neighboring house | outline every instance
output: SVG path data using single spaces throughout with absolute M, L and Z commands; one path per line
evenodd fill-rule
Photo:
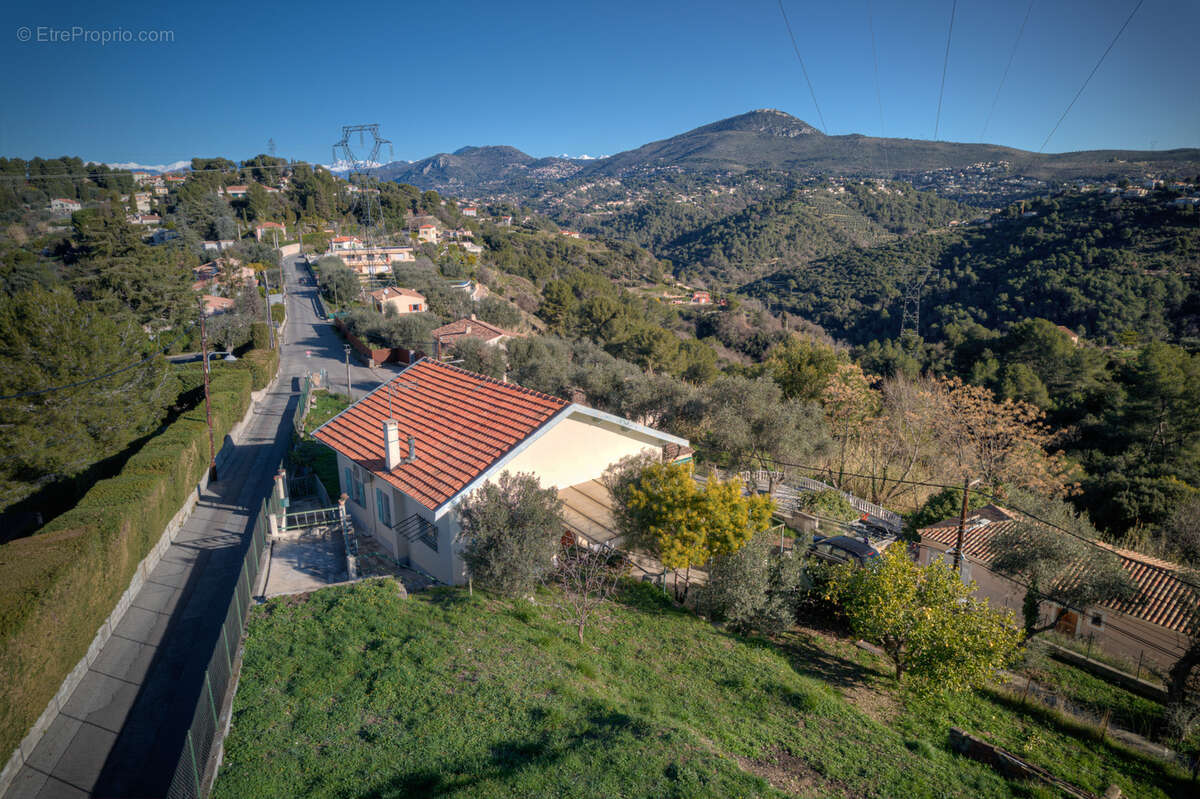
M 207 294 L 203 296 L 204 310 L 205 316 L 211 316 L 233 310 L 236 304 L 234 299 Z
M 403 246 L 383 246 L 348 248 L 336 251 L 337 256 L 351 269 L 361 277 L 390 273 L 392 262 L 410 262 L 415 261 L 412 248 Z M 336 252 L 331 249 L 330 255 Z
M 458 245 L 466 252 L 475 255 L 480 255 L 483 251 L 483 247 L 470 241 L 463 241 Z
M 433 243 L 436 244 L 439 239 L 437 226 L 432 224 L 423 224 L 418 227 L 418 239 L 423 242 Z
M 180 234 L 174 230 L 159 228 L 154 231 L 149 240 L 151 245 L 159 245 L 179 238 Z
M 134 194 L 134 200 L 136 204 L 136 209 L 139 214 L 146 214 L 151 210 L 152 196 L 150 192 L 138 192 Z
M 570 230 L 561 230 L 560 233 L 563 236 L 577 239 L 581 238 L 581 234 L 579 232 Z
M 409 289 L 394 287 L 387 287 L 367 293 L 372 303 L 381 314 L 390 308 L 400 315 L 427 311 L 428 307 L 426 299 L 421 293 Z
M 712 299 L 710 293 L 706 291 L 696 291 L 692 294 L 691 303 L 696 304 L 712 304 Z
M 232 247 L 236 244 L 235 240 L 206 240 L 202 242 L 202 246 L 205 251 L 216 251 L 218 252 Z
M 1196 206 L 1200 205 L 1200 197 L 1180 197 L 1173 200 L 1173 204 L 1177 207 L 1183 207 Z
M 333 253 L 361 248 L 362 246 L 362 241 L 356 237 L 352 236 L 341 235 L 333 238 L 330 243 L 330 252 Z
M 467 206 L 462 209 L 463 216 L 468 217 L 478 217 L 477 208 L 472 206 Z
M 1079 343 L 1079 335 L 1072 330 L 1062 325 L 1055 325 L 1056 329 L 1060 331 L 1070 339 L 1073 344 L 1077 346 Z
M 1089 640 L 1097 650 L 1125 660 L 1169 668 L 1188 647 L 1195 599 L 1192 592 L 1181 580 L 1182 568 L 1163 560 L 1100 543 L 1115 554 L 1138 590 L 1138 597 L 1128 602 L 1106 603 L 1096 607 L 1067 609 L 1055 629 L 1066 636 Z M 992 606 L 1010 608 L 1020 620 L 1025 586 L 990 570 L 995 554 L 991 541 L 1000 532 L 1013 529 L 1021 517 L 1013 512 L 991 504 L 970 514 L 966 520 L 963 548 L 963 578 L 977 582 L 977 595 L 988 598 Z M 951 564 L 960 520 L 953 518 L 920 530 L 918 562 L 923 565 L 940 558 Z M 1043 619 L 1048 620 L 1058 613 L 1059 606 L 1047 601 L 1042 603 Z
M 500 218 L 500 222 L 498 223 L 502 226 L 511 226 L 512 222 L 512 215 L 505 215 Z
M 286 226 L 280 223 L 272 222 L 265 222 L 255 227 L 255 232 L 256 240 L 262 241 L 265 234 L 274 237 L 273 231 L 278 231 L 278 235 L 282 238 L 286 238 Z
M 499 345 L 503 340 L 519 335 L 478 319 L 475 314 L 471 314 L 469 318 L 460 319 L 432 330 L 431 335 L 434 342 L 434 350 L 435 354 L 454 349 L 455 342 L 466 337 L 478 338 L 486 344 L 493 346 Z
M 51 200 L 50 205 L 50 210 L 54 213 L 58 213 L 62 214 L 75 212 L 82 209 L 82 204 L 75 200 L 67 198 L 56 198 Z
M 398 562 L 418 568 L 447 584 L 463 584 L 467 578 L 457 539 L 461 528 L 457 507 L 464 497 L 504 472 L 533 474 L 544 487 L 553 487 L 563 495 L 576 489 L 594 494 L 606 468 L 625 457 L 645 452 L 661 456 L 665 446 L 687 446 L 686 440 L 630 422 L 622 418 L 424 357 L 317 429 L 313 435 L 336 452 L 342 491 L 348 496 L 347 507 L 358 531 L 371 534 Z
M 153 214 L 130 214 L 126 216 L 127 223 L 135 225 L 158 225 L 162 222 L 160 216 Z
M 225 194 L 231 198 L 238 199 L 245 197 L 248 192 L 248 185 L 232 185 L 225 188 Z

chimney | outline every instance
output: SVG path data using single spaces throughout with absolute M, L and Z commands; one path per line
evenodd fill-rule
M 470 320 L 475 321 L 476 319 L 477 318 L 475 313 L 471 313 L 470 316 Z
M 464 335 L 468 336 L 470 335 L 472 331 L 472 326 L 468 324 L 465 328 L 465 332 Z
M 385 451 L 385 461 L 386 469 L 390 472 L 402 463 L 399 427 L 397 421 L 393 419 L 383 421 L 383 427 Z

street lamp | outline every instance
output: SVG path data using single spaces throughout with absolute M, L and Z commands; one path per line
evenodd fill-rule
M 353 402 L 352 388 L 350 374 L 350 362 L 349 360 L 351 347 L 347 343 L 344 347 L 346 370 L 347 396 L 349 401 Z

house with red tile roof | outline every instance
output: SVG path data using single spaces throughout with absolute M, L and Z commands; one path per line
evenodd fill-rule
M 1188 649 L 1197 594 L 1184 581 L 1183 569 L 1177 564 L 1099 542 L 1096 544 L 1113 552 L 1139 592 L 1134 599 L 1084 608 L 1062 608 L 1048 601 L 1042 603 L 1042 615 L 1047 623 L 1063 611 L 1055 630 L 1070 637 L 1089 640 L 1096 650 L 1124 660 L 1168 668 Z M 988 598 L 993 607 L 1008 607 L 1021 617 L 1025 586 L 990 569 L 996 554 L 992 541 L 1001 531 L 1010 531 L 1024 519 L 1018 513 L 990 504 L 968 515 L 964 529 L 962 561 L 962 576 L 977 583 L 976 595 Z M 939 558 L 951 564 L 957 541 L 959 520 L 956 516 L 920 530 L 918 562 L 923 565 Z
M 439 236 L 439 228 L 433 224 L 420 224 L 417 230 L 419 241 L 438 244 Z
M 372 536 L 400 563 L 423 570 L 446 584 L 463 584 L 467 575 L 456 544 L 460 528 L 457 509 L 462 499 L 503 472 L 534 474 L 543 485 L 563 493 L 576 486 L 594 486 L 607 468 L 624 457 L 646 452 L 661 455 L 666 446 L 687 447 L 688 441 L 604 412 L 424 357 L 315 430 L 313 435 L 336 452 L 341 486 L 357 531 Z
M 475 314 L 471 314 L 469 318 L 460 319 L 431 330 L 435 354 L 452 350 L 457 341 L 463 338 L 471 337 L 480 339 L 486 344 L 493 346 L 498 345 L 505 340 L 520 335 L 478 319 Z
M 429 310 L 425 296 L 414 290 L 396 287 L 386 287 L 368 293 L 371 302 L 379 312 L 384 313 L 389 308 L 399 315 L 423 312 Z
M 265 222 L 255 226 L 255 236 L 257 241 L 262 241 L 264 235 L 271 233 L 276 230 L 281 237 L 286 237 L 286 226 L 280 223 L 274 222 Z
M 234 299 L 207 294 L 203 296 L 204 316 L 211 316 L 233 310 L 237 306 Z
M 50 201 L 50 210 L 54 213 L 72 213 L 82 209 L 82 205 L 79 201 L 68 198 L 55 198 Z

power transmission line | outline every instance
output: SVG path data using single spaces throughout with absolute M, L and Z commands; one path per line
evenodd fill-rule
M 1031 0 L 1023 20 L 1020 26 L 1009 57 L 1008 62 L 1004 70 L 989 112 L 980 135 L 980 140 L 983 140 L 998 102 L 1003 87 L 1005 83 L 1013 62 L 1026 25 L 1029 19 L 1036 0 Z
M 817 111 L 821 126 L 821 132 L 827 134 L 827 127 L 817 100 L 813 86 L 801 55 L 793 32 L 784 7 L 782 0 L 779 0 L 779 8 L 784 21 L 796 55 L 801 67 L 803 74 L 808 86 L 812 100 Z
M 939 91 L 939 95 L 933 140 L 937 142 L 940 124 L 940 120 L 946 77 L 948 69 L 948 62 L 950 51 L 952 35 L 957 3 L 957 0 L 953 0 L 947 37 L 941 82 L 941 87 Z
M 1043 142 L 1038 152 L 1042 153 L 1052 137 L 1068 114 L 1104 61 L 1124 31 L 1144 2 L 1144 0 L 1139 0 L 1091 71 L 1076 94 Z

